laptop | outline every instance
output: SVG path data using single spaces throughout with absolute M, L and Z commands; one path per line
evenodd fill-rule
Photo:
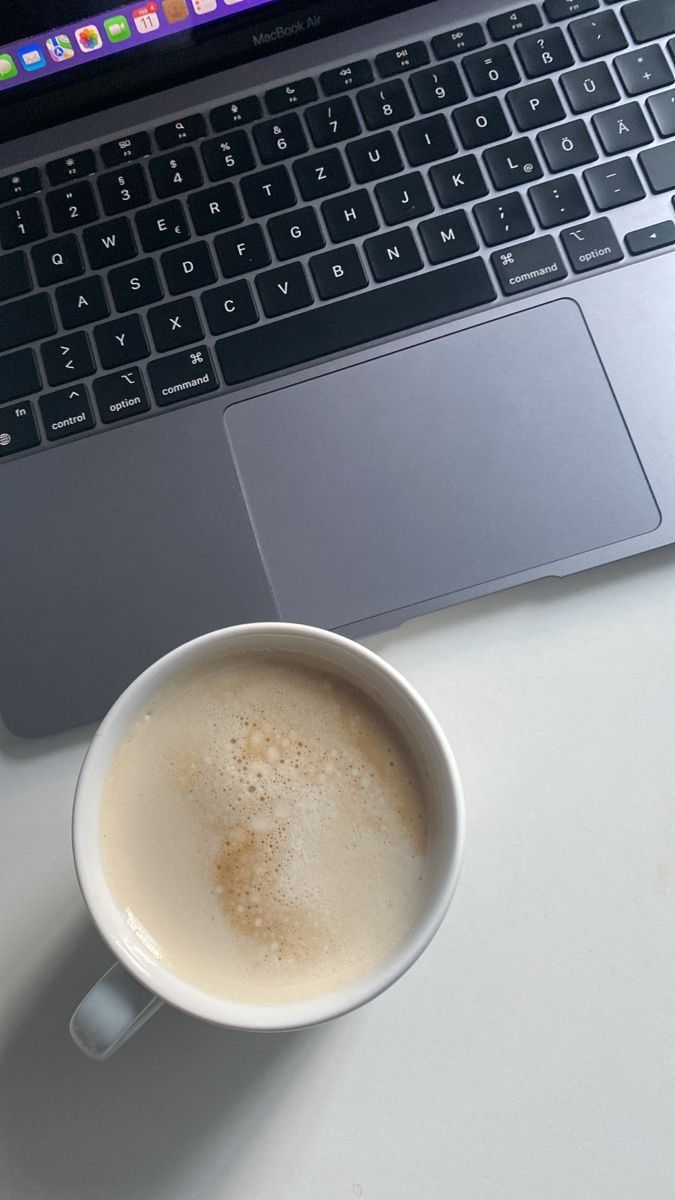
M 508 9 L 498 0 L 154 0 L 110 6 L 110 0 L 17 0 L 0 15 L 0 709 L 9 731 L 31 738 L 97 719 L 138 672 L 180 641 L 232 623 L 280 619 L 311 623 L 357 636 L 392 627 L 418 614 L 547 575 L 562 575 L 647 550 L 675 538 L 675 0 L 543 0 Z

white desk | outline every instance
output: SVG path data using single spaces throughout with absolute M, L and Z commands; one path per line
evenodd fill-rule
M 675 550 L 669 549 L 572 579 L 546 581 L 417 621 L 368 643 L 409 676 L 438 714 L 454 746 L 467 795 L 468 839 L 463 877 L 448 919 L 432 947 L 411 974 L 370 1007 L 325 1028 L 284 1036 L 226 1034 L 166 1009 L 107 1065 L 80 1058 L 66 1034 L 69 1012 L 109 958 L 87 921 L 70 863 L 69 818 L 74 781 L 87 741 L 87 730 L 32 745 L 0 735 L 0 1196 L 4 1200 L 409 1200 L 674 1200 L 675 1186 Z

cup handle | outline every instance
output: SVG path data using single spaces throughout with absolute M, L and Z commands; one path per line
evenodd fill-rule
M 162 1005 L 163 1001 L 146 989 L 118 963 L 114 963 L 82 1000 L 73 1014 L 69 1026 L 71 1037 L 80 1050 L 90 1058 L 100 1061 L 105 1060 L 123 1045 Z

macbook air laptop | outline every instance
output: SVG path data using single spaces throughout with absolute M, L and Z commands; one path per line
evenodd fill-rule
M 154 658 L 188 638 L 239 621 L 281 619 L 314 623 L 356 636 L 397 625 L 412 616 L 542 576 L 563 575 L 673 541 L 675 533 L 675 0 L 543 0 L 508 9 L 498 0 L 155 0 L 111 6 L 110 0 L 14 0 L 0 15 L 0 707 L 8 729 L 34 737 L 100 717 L 119 691 Z

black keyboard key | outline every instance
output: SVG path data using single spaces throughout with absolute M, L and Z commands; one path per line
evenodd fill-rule
M 33 342 L 55 333 L 57 328 L 49 297 L 45 292 L 15 300 L 0 307 L 0 352 Z
M 569 104 L 574 113 L 583 113 L 618 102 L 621 97 L 605 62 L 599 61 L 570 72 L 561 76 L 561 82 Z
M 36 196 L 27 199 L 18 201 L 0 209 L 0 245 L 3 250 L 11 250 L 46 237 L 47 231 L 42 208 L 40 201 Z
M 35 355 L 32 349 L 21 349 L 0 358 L 0 404 L 34 394 L 41 389 L 41 379 Z M 0 413 L 0 423 L 4 414 Z
M 597 134 L 604 149 L 607 154 L 621 153 L 639 146 L 643 146 L 653 141 L 653 135 L 647 123 L 639 104 L 634 101 L 594 115 L 593 122 Z
M 638 157 L 652 192 L 658 193 L 675 189 L 675 142 L 668 142 L 640 153 Z
M 432 211 L 432 203 L 422 175 L 417 171 L 398 178 L 385 181 L 377 185 L 375 190 L 378 202 L 386 223 L 391 226 L 423 216 Z
M 91 227 L 84 231 L 84 241 L 90 265 L 94 270 L 99 270 L 126 260 L 135 256 L 137 248 L 130 223 L 126 217 L 120 217 Z
M 21 250 L 0 256 L 0 302 L 4 301 L 23 294 L 31 290 L 32 282 L 26 256 Z
M 604 10 L 587 17 L 572 21 L 567 28 L 582 59 L 588 60 L 625 49 L 628 44 L 615 13 L 610 10 Z
M 631 160 L 627 157 L 587 169 L 583 174 L 596 208 L 602 211 L 621 206 L 644 198 L 645 192 Z M 675 186 L 675 178 L 673 184 L 668 186 Z
M 477 23 L 472 23 L 461 28 L 457 28 L 438 35 L 432 39 L 432 48 L 435 55 L 440 59 L 450 58 L 462 53 L 476 49 L 486 44 L 486 39 L 482 27 Z
M 534 78 L 561 70 L 573 65 L 574 60 L 564 34 L 560 28 L 554 27 L 520 39 L 515 44 L 527 77 Z
M 636 0 L 623 6 L 621 10 L 634 40 L 639 43 L 649 42 L 666 35 L 675 33 L 675 4 L 670 0 Z
M 605 218 L 600 218 L 561 232 L 561 236 L 565 250 L 575 273 L 584 273 L 602 266 L 621 261 L 624 257 L 609 220 Z
M 189 237 L 188 225 L 181 202 L 175 199 L 144 210 L 136 215 L 136 224 L 143 249 L 148 253 L 166 248 L 184 241 Z
M 102 421 L 108 425 L 149 410 L 150 406 L 145 387 L 140 370 L 136 367 L 130 367 L 125 371 L 103 376 L 94 380 L 93 386 L 98 410 Z
M 554 172 L 567 170 L 592 161 L 599 157 L 585 124 L 578 120 L 544 131 L 538 135 L 538 141 L 550 168 Z
M 344 295 L 366 288 L 368 282 L 357 247 L 349 244 L 314 257 L 310 261 L 310 266 L 318 293 L 322 300 L 332 300 Z
M 97 202 L 91 184 L 87 181 L 81 181 L 66 188 L 46 194 L 46 202 L 54 232 L 62 232 L 68 229 L 88 224 L 98 219 L 99 213 Z
M 159 149 L 170 149 L 181 144 L 199 139 L 206 136 L 207 130 L 206 120 L 201 113 L 196 113 L 156 127 L 155 132 L 155 138 Z
M 511 131 L 499 100 L 495 97 L 489 97 L 483 100 L 455 109 L 453 114 L 464 147 L 470 149 L 482 146 L 508 137 Z
M 163 199 L 199 188 L 203 181 L 203 176 L 193 147 L 189 146 L 180 148 L 171 154 L 151 159 L 149 165 L 151 177 L 158 198 Z
M 150 259 L 145 258 L 114 269 L 108 274 L 108 282 L 117 311 L 122 313 L 154 303 L 163 298 L 163 292 L 154 262 Z
M 463 60 L 463 65 L 473 92 L 479 97 L 519 82 L 520 75 L 510 49 L 505 45 L 498 45 L 483 51 L 468 55 Z
M 529 138 L 519 138 L 500 146 L 492 147 L 485 151 L 484 158 L 496 189 L 506 189 L 541 178 L 543 172 L 537 156 Z
M 189 196 L 188 205 L 197 234 L 202 235 L 229 228 L 240 223 L 243 217 L 234 186 L 227 181 L 219 185 L 196 192 Z
M 565 112 L 559 97 L 553 84 L 550 80 L 545 79 L 507 93 L 506 98 L 517 126 L 522 131 L 527 131 L 553 123 L 564 118 Z
M 303 208 L 271 218 L 267 228 L 277 258 L 282 261 L 315 252 L 323 247 L 325 243 L 315 211 L 311 208 Z
M 297 160 L 293 167 L 300 192 L 304 200 L 308 201 L 322 198 L 347 189 L 350 183 L 340 152 L 334 148 Z
M 293 206 L 296 202 L 295 190 L 286 166 L 278 165 L 265 171 L 261 171 L 244 179 L 241 184 L 241 190 L 248 214 L 252 218 L 266 216 Z
M 156 360 L 148 363 L 148 373 L 157 405 L 164 406 L 194 398 L 215 391 L 220 385 L 208 348 L 204 345 Z
M 40 190 L 42 185 L 39 170 L 35 168 L 30 168 L 0 177 L 0 204 L 29 195 Z
M 106 167 L 114 167 L 150 155 L 152 148 L 150 136 L 147 132 L 141 131 L 103 144 L 100 148 L 101 157 Z
M 46 171 L 48 179 L 51 185 L 55 186 L 66 183 L 73 179 L 83 178 L 96 171 L 96 159 L 93 150 L 88 149 L 46 163 Z
M 38 283 L 43 287 L 71 278 L 83 273 L 84 265 L 78 241 L 74 235 L 66 235 L 41 243 L 34 247 L 31 253 Z
M 373 72 L 370 63 L 364 58 L 327 71 L 321 74 L 320 79 L 322 90 L 328 96 L 335 95 L 347 90 L 366 85 L 373 81 Z
M 31 404 L 26 402 L 21 404 L 0 409 L 0 457 L 6 457 L 37 445 L 40 441 Z
M 268 90 L 265 94 L 265 100 L 268 111 L 273 114 L 281 113 L 296 106 L 310 103 L 316 99 L 318 94 L 316 84 L 312 78 L 305 77 Z
M 475 155 L 467 155 L 451 162 L 440 164 L 431 168 L 429 176 L 441 207 L 451 208 L 487 194 L 488 188 Z
M 429 62 L 429 54 L 424 42 L 418 41 L 397 48 L 385 51 L 376 56 L 376 66 L 379 73 L 382 77 L 388 77 L 404 73 L 422 66 Z
M 162 256 L 162 268 L 168 289 L 171 295 L 177 295 L 206 287 L 214 283 L 217 277 L 208 245 L 204 242 L 194 242 L 182 249 L 176 249 L 165 252 Z
M 293 263 L 274 269 L 256 277 L 256 285 L 263 309 L 268 317 L 276 317 L 285 315 L 311 305 L 313 300 L 305 272 L 301 264 Z
M 398 78 L 364 90 L 358 93 L 358 102 L 367 128 L 373 130 L 395 124 L 413 118 L 414 112 L 404 82 Z
M 50 386 L 58 386 L 94 373 L 96 368 L 87 334 L 79 331 L 65 334 L 62 338 L 42 344 L 41 355 L 47 380 Z
M 352 348 L 481 306 L 495 299 L 495 292 L 484 263 L 480 258 L 473 258 L 358 294 L 289 318 L 274 325 L 245 331 L 223 341 L 217 347 L 226 383 L 234 384 L 293 367 Z
M 446 62 L 430 69 L 417 72 L 410 77 L 410 84 L 419 109 L 424 113 L 430 112 L 463 102 L 468 96 L 456 65 L 452 62 Z
M 510 193 L 498 198 L 480 203 L 474 207 L 473 212 L 479 226 L 483 239 L 488 246 L 498 245 L 511 240 L 524 237 L 533 232 L 533 226 L 522 198 L 519 193 Z
M 668 137 L 675 134 L 675 88 L 673 90 L 648 98 L 647 105 L 651 116 L 655 123 L 659 133 L 663 137 Z
M 437 264 L 474 253 L 479 247 L 466 214 L 461 209 L 420 223 L 418 227 L 429 261 L 433 264 Z
M 201 151 L 205 167 L 210 180 L 216 182 L 252 171 L 256 166 L 248 134 L 243 130 L 236 130 L 221 137 L 205 141 L 201 144 Z
M 449 157 L 456 152 L 457 147 L 445 115 L 440 113 L 401 127 L 399 133 L 407 157 L 410 165 L 417 166 Z
M 407 227 L 396 231 L 391 231 L 366 240 L 364 246 L 374 278 L 378 282 L 385 282 L 421 270 L 424 265 L 412 233 Z
M 228 279 L 253 271 L 260 270 L 271 263 L 271 255 L 260 224 L 253 224 L 216 238 L 215 245 L 223 276 Z
M 51 442 L 77 434 L 85 430 L 93 428 L 95 423 L 88 396 L 88 390 L 84 384 L 79 385 L 43 396 L 39 401 L 41 413 L 47 437 Z
M 368 192 L 364 189 L 352 192 L 344 197 L 337 197 L 327 200 L 321 207 L 331 240 L 337 242 L 348 240 L 374 232 L 378 229 L 379 223 Z
M 110 313 L 108 301 L 101 281 L 98 276 L 89 276 L 77 282 L 66 284 L 56 290 L 55 297 L 64 328 L 70 329 L 105 319 Z
M 107 215 L 114 215 L 149 203 L 151 198 L 144 167 L 139 162 L 124 167 L 117 171 L 101 175 L 98 180 L 99 192 L 104 210 Z
M 383 131 L 351 143 L 347 148 L 347 154 L 357 183 L 371 182 L 397 173 L 403 170 L 404 164 L 392 133 L 388 131 Z
M 528 4 L 490 18 L 487 23 L 490 36 L 493 40 L 498 41 L 525 33 L 542 25 L 542 20 L 538 8 L 535 4 Z
M 650 252 L 675 244 L 675 223 L 670 219 L 629 232 L 626 236 L 625 240 L 627 248 L 632 255 L 639 255 Z
M 553 237 L 547 235 L 520 244 L 507 247 L 492 254 L 491 260 L 504 295 L 511 296 L 542 286 L 566 277 L 568 273 L 561 254 Z
M 248 281 L 237 280 L 224 286 L 218 287 L 204 293 L 201 298 L 209 328 L 212 334 L 229 333 L 259 321 L 259 316 Z
M 216 133 L 225 132 L 259 119 L 263 115 L 262 106 L 258 97 L 254 95 L 241 98 L 216 107 L 210 113 L 211 124 Z
M 530 189 L 528 193 L 540 223 L 545 229 L 582 219 L 589 215 L 588 204 L 574 175 L 567 175 L 538 185 Z
M 319 148 L 358 136 L 362 129 L 351 97 L 344 95 L 306 109 L 305 116 L 314 145 Z
M 148 311 L 148 319 L 156 349 L 161 352 L 174 350 L 202 339 L 204 333 L 194 299 L 188 296 L 170 302 Z
M 561 21 L 598 9 L 600 5 L 599 0 L 544 0 L 544 11 L 549 21 Z
M 150 351 L 141 318 L 136 314 L 130 314 L 95 327 L 94 334 L 100 359 L 104 368 L 109 369 L 115 368 L 148 356 Z
M 673 73 L 659 45 L 650 45 L 616 57 L 614 64 L 618 72 L 625 90 L 630 95 L 638 95 L 667 86 L 673 82 Z
M 309 147 L 299 117 L 294 113 L 290 113 L 271 121 L 265 122 L 254 127 L 253 132 L 259 155 L 263 163 L 272 164 L 305 153 Z

